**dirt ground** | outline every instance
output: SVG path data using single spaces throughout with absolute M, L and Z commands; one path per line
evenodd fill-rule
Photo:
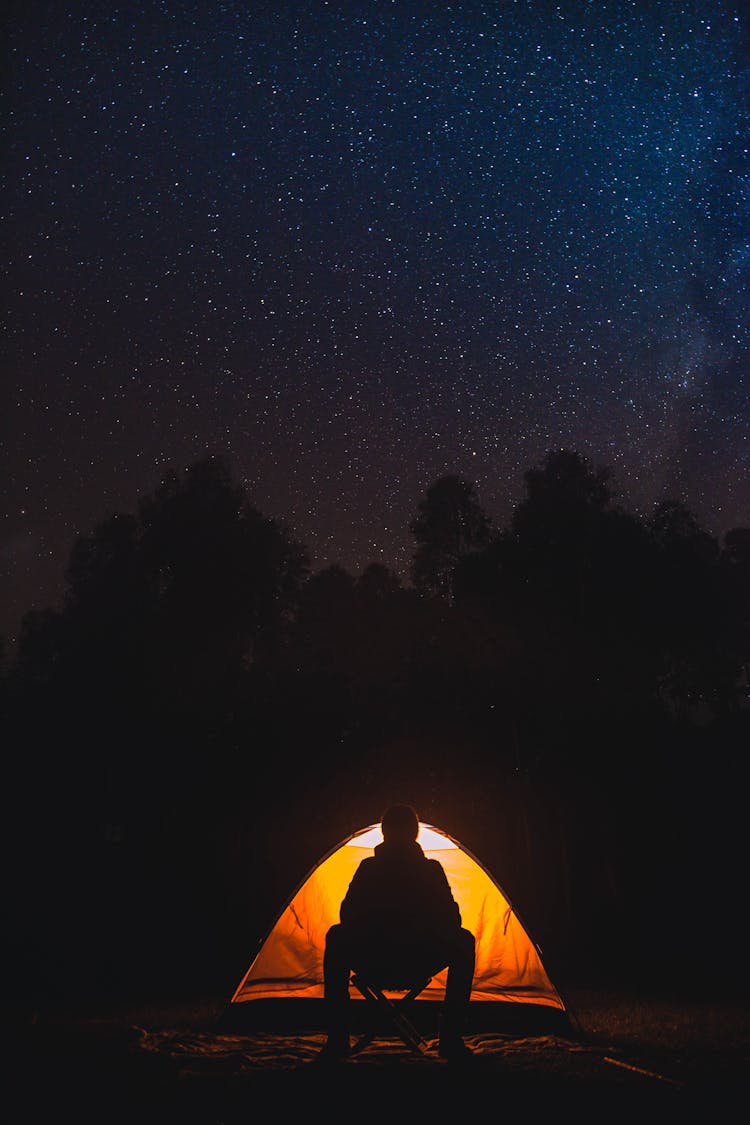
M 523 1036 L 493 1033 L 466 1035 L 474 1054 L 467 1064 L 451 1064 L 439 1059 L 431 1041 L 426 1056 L 412 1055 L 399 1039 L 379 1039 L 356 1057 L 334 1065 L 321 1063 L 317 1055 L 324 1039 L 321 1034 L 219 1033 L 211 1006 L 158 1011 L 124 1012 L 108 1018 L 35 1017 L 14 1030 L 9 1070 L 12 1108 L 8 1122 L 71 1120 L 221 1123 L 254 1121 L 260 1114 L 285 1121 L 313 1115 L 331 1120 L 393 1116 L 397 1122 L 416 1112 L 439 1115 L 440 1120 L 474 1111 L 500 1113 L 516 1106 L 527 1111 L 552 1105 L 590 1120 L 604 1113 L 609 1121 L 641 1108 L 683 1115 L 703 1112 L 735 1114 L 750 1090 L 750 1016 L 745 1005 L 644 1000 L 599 993 L 569 994 L 575 1024 L 570 1035 Z

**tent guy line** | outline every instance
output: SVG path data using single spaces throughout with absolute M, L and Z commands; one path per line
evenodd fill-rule
M 672 1078 L 656 1072 L 640 1067 L 634 1065 L 608 1055 L 603 1057 L 603 1061 L 610 1064 L 647 1077 L 654 1078 L 672 1085 L 676 1087 L 683 1087 L 684 1083 Z

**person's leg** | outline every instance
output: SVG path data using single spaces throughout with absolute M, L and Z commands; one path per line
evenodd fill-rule
M 471 932 L 462 928 L 450 950 L 446 987 L 441 1020 L 439 1051 L 442 1056 L 458 1056 L 468 1053 L 468 1049 L 463 1042 L 463 1035 L 471 992 L 475 967 L 475 939 Z
M 348 1054 L 350 1045 L 349 1030 L 349 1007 L 350 999 L 349 990 L 350 966 L 348 946 L 345 933 L 340 923 L 329 927 L 326 937 L 323 966 L 324 976 L 324 999 L 326 1011 L 327 1031 L 327 1040 L 326 1049 L 329 1054 Z

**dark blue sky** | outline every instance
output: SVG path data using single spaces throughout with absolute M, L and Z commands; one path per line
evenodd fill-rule
M 12 639 L 23 611 L 56 603 L 72 541 L 114 510 L 134 511 L 139 497 L 204 453 L 224 453 L 259 510 L 283 521 L 309 548 L 317 566 L 337 561 L 355 572 L 378 560 L 407 575 L 413 544 L 407 527 L 427 486 L 447 471 L 466 476 L 499 526 L 523 493 L 523 473 L 552 449 L 567 446 L 612 469 L 626 507 L 644 513 L 665 496 L 683 499 L 714 534 L 750 521 L 750 30 L 746 7 L 714 2 L 242 3 L 12 3 L 4 24 L 3 241 L 5 316 L 0 434 L 0 485 L 4 514 L 0 551 L 0 631 Z

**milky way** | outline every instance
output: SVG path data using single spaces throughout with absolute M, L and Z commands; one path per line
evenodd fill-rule
M 682 499 L 715 535 L 750 521 L 750 30 L 746 10 L 720 3 L 215 3 L 165 3 L 12 4 L 5 21 L 3 246 L 5 302 L 0 468 L 4 514 L 0 560 L 0 632 L 12 639 L 23 611 L 56 603 L 72 542 L 113 511 L 128 511 L 165 476 L 209 452 L 225 454 L 256 508 L 282 521 L 309 549 L 317 566 L 338 562 L 357 574 L 370 560 L 384 562 L 406 577 L 414 544 L 407 527 L 427 486 L 447 471 L 468 478 L 499 527 L 524 492 L 523 472 L 563 445 L 612 468 L 625 507 L 645 514 L 664 496 Z

